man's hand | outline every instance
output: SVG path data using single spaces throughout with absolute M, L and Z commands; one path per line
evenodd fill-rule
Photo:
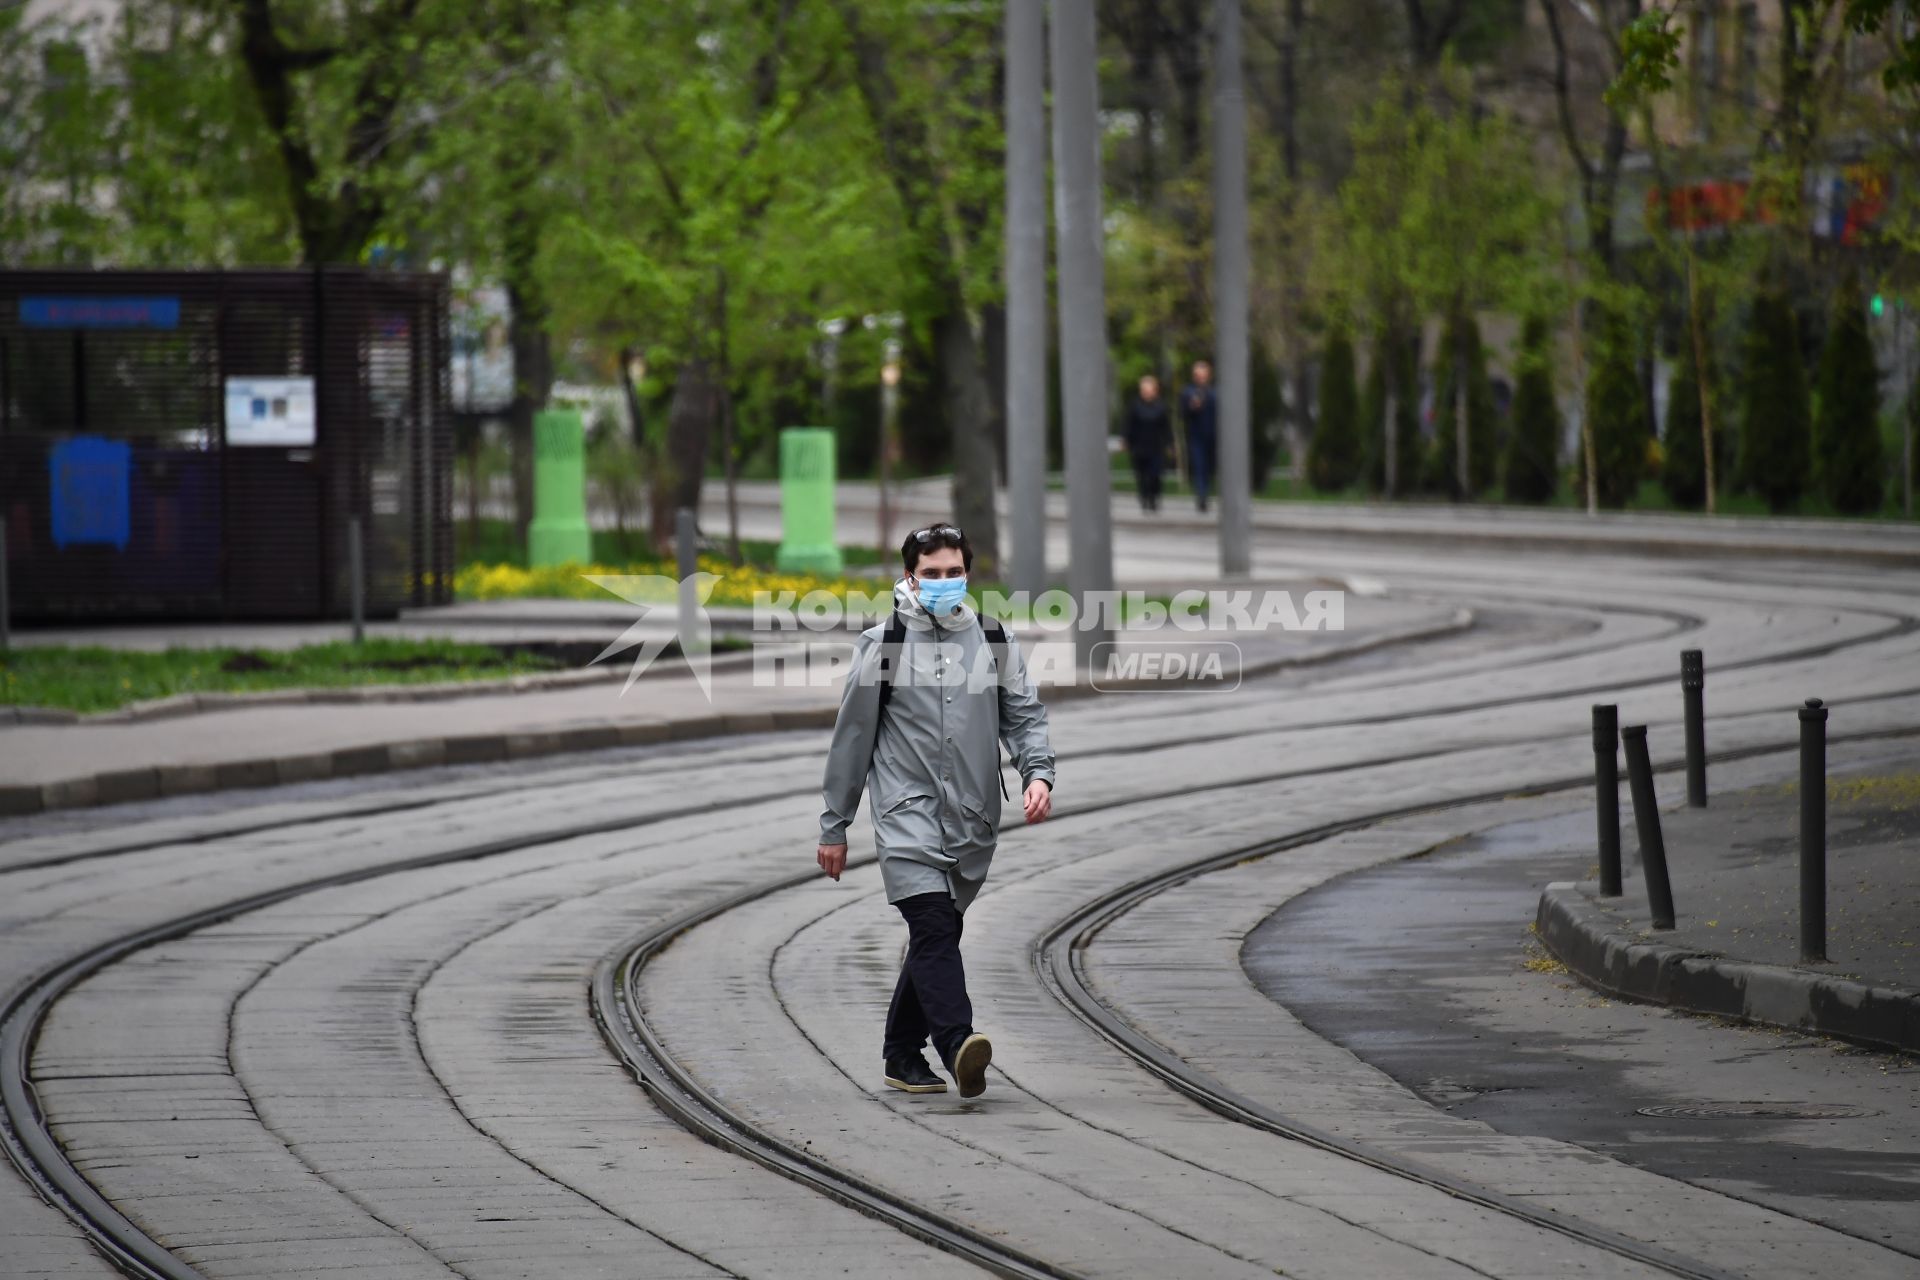
M 817 863 L 835 882 L 839 880 L 846 866 L 848 846 L 844 843 L 831 845 L 819 844 L 817 851 Z
M 1028 784 L 1023 795 L 1023 801 L 1027 823 L 1032 824 L 1045 821 L 1051 814 L 1051 786 L 1043 780 L 1037 779 Z

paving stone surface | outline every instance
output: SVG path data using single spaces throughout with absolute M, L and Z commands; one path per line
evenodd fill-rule
M 824 735 L 816 729 L 477 772 L 422 770 L 414 787 L 289 789 L 231 809 L 195 802 L 0 824 L 0 983 L 10 989 L 96 947 L 205 911 L 206 922 L 121 956 L 54 1003 L 28 1065 L 50 1129 L 72 1166 L 154 1239 L 205 1275 L 917 1275 L 970 1271 L 964 1262 L 680 1130 L 625 1073 L 588 1015 L 588 985 L 597 966 L 650 926 L 810 864 Z M 1591 769 L 1587 707 L 1617 701 L 1624 723 L 1650 723 L 1659 760 L 1678 753 L 1677 649 L 1707 649 L 1715 749 L 1778 761 L 1801 697 L 1827 697 L 1840 738 L 1920 733 L 1919 574 L 1772 558 L 1692 560 L 1343 545 L 1313 553 L 1328 576 L 1372 582 L 1427 611 L 1472 608 L 1486 628 L 1252 683 L 1234 695 L 1123 694 L 1055 708 L 1062 781 L 1053 824 L 1011 829 L 968 929 L 968 966 L 997 1063 L 984 1099 L 910 1098 L 878 1088 L 877 1034 L 902 935 L 870 867 L 758 898 L 687 933 L 642 972 L 641 1007 L 674 1056 L 743 1121 L 1079 1275 L 1644 1276 L 1645 1264 L 1204 1110 L 1102 1040 L 1049 992 L 1032 963 L 1034 942 L 1097 895 L 1164 868 L 1367 814 L 1562 785 Z M 1241 939 L 1289 898 L 1344 873 L 1415 853 L 1460 833 L 1569 802 L 1515 797 L 1374 826 L 1183 882 L 1109 924 L 1081 959 L 1097 996 L 1193 1067 L 1288 1114 L 1590 1222 L 1755 1276 L 1912 1274 L 1913 1259 L 1783 1211 L 1567 1144 L 1499 1132 L 1450 1113 L 1312 1032 L 1252 986 L 1237 961 Z M 10 1171 L 0 1173 L 0 1250 L 10 1274 L 107 1274 L 83 1236 Z M 1149 572 L 1205 574 L 1207 537 L 1167 530 L 1130 552 Z M 1301 546 L 1271 546 L 1262 571 L 1297 570 Z

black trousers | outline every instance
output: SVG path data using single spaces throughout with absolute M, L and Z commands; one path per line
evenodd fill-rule
M 972 1031 L 972 1013 L 959 946 L 963 920 L 951 897 L 942 891 L 906 897 L 895 904 L 909 925 L 909 940 L 904 964 L 889 1007 L 883 1048 L 887 1059 L 920 1053 L 930 1036 L 944 1064 Z
M 1157 510 L 1162 488 L 1162 467 L 1158 457 L 1139 456 L 1134 459 L 1134 469 L 1139 500 L 1144 510 Z

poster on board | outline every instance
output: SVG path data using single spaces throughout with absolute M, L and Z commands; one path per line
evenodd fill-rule
M 316 425 L 314 380 L 309 377 L 231 377 L 226 380 L 226 442 L 228 446 L 312 447 L 316 441 Z

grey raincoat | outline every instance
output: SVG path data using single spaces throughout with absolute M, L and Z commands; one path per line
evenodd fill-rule
M 963 601 L 949 617 L 933 619 L 902 579 L 895 584 L 894 601 L 906 628 L 889 703 L 881 718 L 879 669 L 885 621 L 860 634 L 834 728 L 824 780 L 820 843 L 843 844 L 864 787 L 871 797 L 876 846 L 889 902 L 944 887 L 963 913 L 983 885 L 996 844 L 1002 803 L 999 743 L 1004 741 L 1025 787 L 1037 778 L 1053 786 L 1055 758 L 1048 738 L 1046 709 L 1036 695 L 1011 631 L 997 661 L 973 609 Z

